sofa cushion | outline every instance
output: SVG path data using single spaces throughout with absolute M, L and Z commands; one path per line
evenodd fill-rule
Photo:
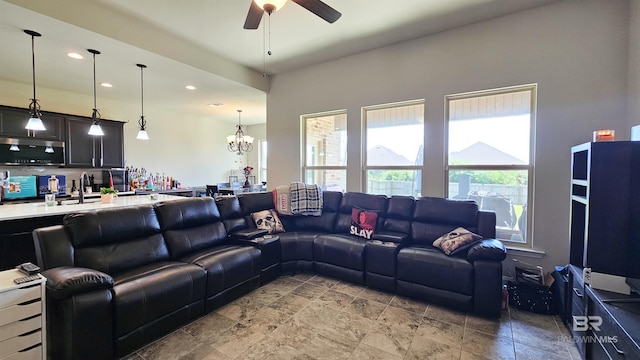
M 160 232 L 160 226 L 154 210 L 151 205 L 144 205 L 126 208 L 102 209 L 98 211 L 88 211 L 69 214 L 64 217 L 63 222 L 70 235 L 71 242 L 74 246 L 74 265 L 94 269 L 111 275 L 134 268 L 155 262 L 169 259 L 169 252 L 163 236 Z
M 172 259 L 176 259 L 186 254 L 222 244 L 226 241 L 227 233 L 216 205 L 213 199 L 208 197 L 191 198 L 158 203 L 156 209 L 163 233 Z
M 240 205 L 238 197 L 219 197 L 214 200 L 222 218 L 223 223 L 228 234 L 231 234 L 239 230 L 247 228 L 248 224 L 245 219 L 243 210 Z
M 340 205 L 339 212 L 333 232 L 339 234 L 347 234 L 349 233 L 352 221 L 352 211 L 355 206 L 360 208 L 378 212 L 378 218 L 377 222 L 380 223 L 383 221 L 387 198 L 385 195 L 377 195 L 353 192 L 348 192 L 343 195 Z
M 162 231 L 173 230 L 178 230 L 186 228 L 197 227 L 221 220 L 221 215 L 213 199 L 209 197 L 201 197 L 197 198 L 188 198 L 157 203 L 155 207 L 158 218 Z
M 245 215 L 267 209 L 274 209 L 274 205 L 271 192 L 260 192 L 258 193 L 252 193 L 240 194 L 237 196 L 240 207 Z
M 387 202 L 387 207 L 384 220 L 378 230 L 388 232 L 409 234 L 410 232 L 411 222 L 414 210 L 415 200 L 412 196 L 391 196 Z
M 459 227 L 448 233 L 443 235 L 434 241 L 433 246 L 442 250 L 447 255 L 452 255 L 465 250 L 472 246 L 482 239 L 482 237 L 461 227 Z
M 441 198 L 425 197 L 416 200 L 411 226 L 410 239 L 413 243 L 430 245 L 440 236 L 453 230 L 458 227 L 463 227 L 477 234 L 478 218 L 478 207 L 474 200 L 457 200 Z
M 122 273 L 114 277 L 113 293 L 114 297 L 114 321 L 116 337 L 120 337 L 145 325 L 193 303 L 197 303 L 201 305 L 200 313 L 204 312 L 204 301 L 206 272 L 197 265 L 168 261 L 138 267 Z
M 364 270 L 364 265 L 365 259 L 364 255 L 365 251 L 366 239 L 360 238 L 345 234 L 321 234 L 316 237 L 313 242 L 313 254 L 315 262 L 326 263 L 356 270 Z
M 282 254 L 282 262 L 299 261 L 314 261 L 313 252 L 313 241 L 318 236 L 318 232 L 287 231 L 287 232 L 279 234 Z
M 223 245 L 190 254 L 181 258 L 179 260 L 198 265 L 207 271 L 207 281 L 206 290 L 207 298 L 232 287 L 260 274 L 261 267 L 260 250 L 251 246 Z
M 352 224 L 349 230 L 349 234 L 365 238 L 366 239 L 371 239 L 373 234 L 375 233 L 378 215 L 377 211 L 370 211 L 356 207 L 353 207 L 351 216 L 351 220 Z
M 397 279 L 404 281 L 418 284 L 432 288 L 459 293 L 466 295 L 473 295 L 474 276 L 473 265 L 464 258 L 455 256 L 447 256 L 438 249 L 432 246 L 426 245 L 424 246 L 414 246 L 403 248 L 398 252 L 397 261 Z
M 341 192 L 329 191 L 323 191 L 323 210 L 321 216 L 303 216 L 299 215 L 295 216 L 281 216 L 280 218 L 286 231 L 313 231 L 323 233 L 333 232 L 338 212 L 343 194 Z

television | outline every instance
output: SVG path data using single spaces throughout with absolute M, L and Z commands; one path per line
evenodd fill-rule
M 20 199 L 25 199 L 36 198 L 38 193 L 37 190 L 37 185 L 36 176 L 11 176 L 8 183 L 8 186 L 4 188 L 3 199 L 9 200 Z

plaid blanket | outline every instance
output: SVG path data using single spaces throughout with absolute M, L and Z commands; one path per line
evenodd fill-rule
M 290 210 L 292 214 L 319 216 L 322 214 L 323 198 L 321 188 L 314 184 L 306 184 L 299 182 L 294 182 L 290 184 L 289 192 L 290 194 Z

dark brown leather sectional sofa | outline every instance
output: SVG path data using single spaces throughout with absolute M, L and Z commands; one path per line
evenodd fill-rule
M 73 213 L 64 217 L 64 224 L 35 230 L 34 239 L 38 261 L 47 280 L 47 321 L 48 357 L 54 359 L 110 359 L 123 356 L 182 325 L 223 305 L 273 279 L 282 272 L 312 271 L 378 289 L 394 292 L 489 317 L 500 317 L 502 273 L 502 261 L 506 255 L 505 247 L 495 238 L 495 213 L 480 211 L 474 202 L 425 197 L 417 199 L 401 196 L 390 197 L 359 193 L 324 192 L 322 216 L 281 216 L 285 231 L 265 239 L 263 230 L 257 230 L 250 214 L 273 207 L 271 193 L 246 194 L 227 198 L 195 198 L 131 207 Z M 435 239 L 457 227 L 463 227 L 486 238 L 463 252 L 450 257 L 431 245 Z M 378 212 L 376 231 L 370 240 L 350 235 L 351 211 L 354 206 Z

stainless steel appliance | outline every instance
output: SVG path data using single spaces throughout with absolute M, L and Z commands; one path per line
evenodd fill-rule
M 112 168 L 108 170 L 103 170 L 102 181 L 103 187 L 108 187 L 110 183 L 110 179 L 112 179 L 114 189 L 118 191 L 130 191 L 129 176 L 128 171 L 123 168 Z
M 30 139 L 0 138 L 0 165 L 42 165 L 65 166 L 65 143 L 60 141 L 52 141 L 32 138 Z

